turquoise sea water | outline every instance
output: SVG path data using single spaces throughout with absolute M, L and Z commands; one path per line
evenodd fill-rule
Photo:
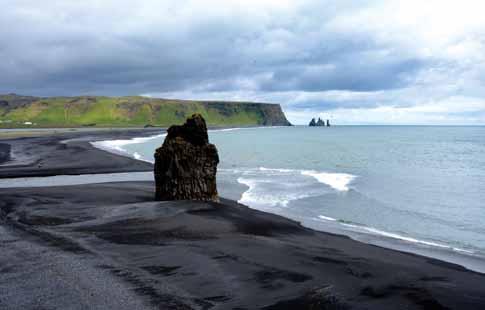
M 485 127 L 370 126 L 340 126 L 316 128 L 294 126 L 290 127 L 235 129 L 210 132 L 210 140 L 218 147 L 221 160 L 218 175 L 220 186 L 240 185 L 240 192 L 236 194 L 239 201 L 251 207 L 286 216 L 323 230 L 333 227 L 341 232 L 357 233 L 363 236 L 376 236 L 396 239 L 402 242 L 480 256 L 485 255 Z M 132 144 L 111 142 L 110 147 L 117 147 L 139 158 L 152 161 L 154 149 L 165 139 L 162 135 L 157 138 L 137 140 Z

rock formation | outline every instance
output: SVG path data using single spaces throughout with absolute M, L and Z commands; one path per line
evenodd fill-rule
M 219 162 L 218 152 L 214 145 L 209 143 L 206 123 L 203 117 L 199 114 L 195 114 L 186 120 L 186 123 L 180 126 L 172 126 L 168 129 L 166 138 L 162 146 L 155 151 L 155 164 L 156 200 L 191 200 L 218 201 L 218 196 L 216 184 L 216 179 L 217 165 Z
M 326 123 L 319 117 L 317 121 L 313 117 L 309 124 L 309 126 L 314 127 L 314 126 L 321 127 L 327 126 L 328 128 L 330 125 L 330 123 L 328 119 L 327 118 Z

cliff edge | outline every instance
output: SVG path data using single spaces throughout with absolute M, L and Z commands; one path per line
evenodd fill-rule
M 284 114 L 279 104 L 246 102 L 210 101 L 163 99 L 136 96 L 120 97 L 86 96 L 70 97 L 44 97 L 22 96 L 14 94 L 0 95 L 0 128 L 47 127 L 149 127 L 167 127 L 173 124 L 182 124 L 186 118 L 195 113 L 202 115 L 207 122 L 207 126 L 287 126 L 291 125 Z

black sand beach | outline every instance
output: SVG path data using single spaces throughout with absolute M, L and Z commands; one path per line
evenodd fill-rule
M 0 189 L 0 309 L 296 309 L 485 309 L 485 276 L 455 265 L 429 258 L 382 248 L 355 241 L 347 237 L 314 231 L 282 217 L 254 210 L 230 200 L 222 199 L 220 203 L 184 202 L 153 202 L 154 186 L 152 182 L 123 182 L 59 187 Z M 1 144 L 11 144 L 13 150 L 29 150 L 31 158 L 18 164 L 10 161 L 8 166 L 0 166 L 0 177 L 34 176 L 62 174 L 95 173 L 150 170 L 152 165 L 94 149 L 86 140 L 108 138 L 110 134 L 87 134 L 76 133 L 51 137 L 3 140 Z M 60 141 L 74 138 L 81 140 L 62 146 Z M 132 133 L 116 133 L 124 138 Z M 42 162 L 38 171 L 33 168 Z
M 89 142 L 103 140 L 130 139 L 136 137 L 152 136 L 160 133 L 165 130 L 157 129 L 140 129 L 136 130 L 115 130 L 109 131 L 105 130 L 96 132 L 72 131 L 61 131 L 52 135 L 47 131 L 44 135 L 25 137 L 16 137 L 0 140 L 0 178 L 28 177 L 39 176 L 68 175 L 105 173 L 120 172 L 149 171 L 153 169 L 151 164 L 126 157 L 113 154 L 93 147 Z

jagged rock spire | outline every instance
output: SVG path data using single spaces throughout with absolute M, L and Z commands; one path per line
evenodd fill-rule
M 156 200 L 190 200 L 219 201 L 216 183 L 217 164 L 219 163 L 219 159 L 217 150 L 215 146 L 209 142 L 206 123 L 203 117 L 199 114 L 193 114 L 182 126 L 172 126 L 168 129 L 166 138 L 162 146 L 155 151 L 155 164 Z

